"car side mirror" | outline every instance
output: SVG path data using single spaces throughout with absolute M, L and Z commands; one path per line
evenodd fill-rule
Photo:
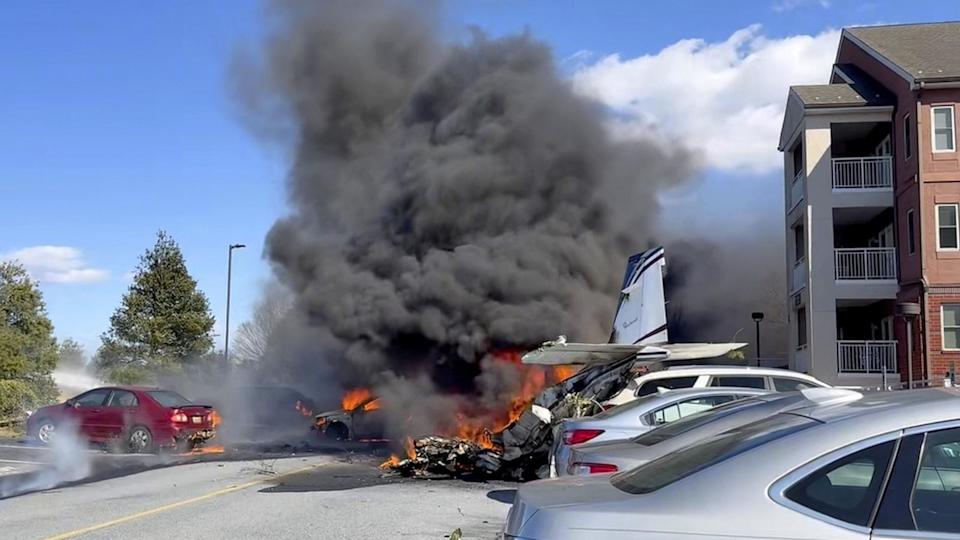
M 78 406 L 77 402 L 71 399 L 65 402 L 65 408 L 77 408 Z

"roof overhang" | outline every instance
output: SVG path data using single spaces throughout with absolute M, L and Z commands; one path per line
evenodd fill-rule
M 916 79 L 911 74 L 879 52 L 851 33 L 845 27 L 841 34 L 841 43 L 837 49 L 837 53 L 834 64 L 838 63 L 842 40 L 846 39 L 857 46 L 869 55 L 886 67 L 909 83 L 912 88 L 917 88 Z

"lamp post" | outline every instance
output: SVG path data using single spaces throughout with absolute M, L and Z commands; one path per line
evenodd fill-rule
M 239 249 L 247 247 L 243 244 L 230 244 L 228 247 L 228 263 L 227 286 L 226 304 L 225 333 L 224 360 L 229 362 L 229 346 L 230 316 L 231 281 L 232 267 L 232 253 L 234 249 Z
M 753 312 L 751 315 L 756 327 L 756 348 L 755 350 L 757 362 L 758 367 L 760 363 L 760 323 L 764 318 L 764 312 Z

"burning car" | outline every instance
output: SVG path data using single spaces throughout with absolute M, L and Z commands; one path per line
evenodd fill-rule
M 266 385 L 243 386 L 229 387 L 205 399 L 221 412 L 225 421 L 220 433 L 221 437 L 232 442 L 257 443 L 286 441 L 293 442 L 309 434 L 310 419 L 314 416 L 315 406 L 314 401 L 296 389 L 288 386 Z
M 331 439 L 338 440 L 353 440 L 381 438 L 384 432 L 384 418 L 379 398 L 375 397 L 368 389 L 358 388 L 346 392 L 341 402 L 341 409 L 315 415 L 313 429 L 319 433 Z

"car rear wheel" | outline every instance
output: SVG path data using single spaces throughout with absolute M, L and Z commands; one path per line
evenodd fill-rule
M 340 441 L 348 440 L 349 435 L 349 430 L 345 424 L 338 422 L 333 422 L 324 432 L 329 439 Z
M 52 421 L 44 419 L 40 422 L 36 434 L 37 440 L 46 445 L 51 443 L 55 435 L 56 427 Z
M 152 435 L 151 431 L 143 426 L 135 426 L 129 432 L 127 440 L 127 450 L 131 453 L 148 453 L 153 451 L 154 447 Z

